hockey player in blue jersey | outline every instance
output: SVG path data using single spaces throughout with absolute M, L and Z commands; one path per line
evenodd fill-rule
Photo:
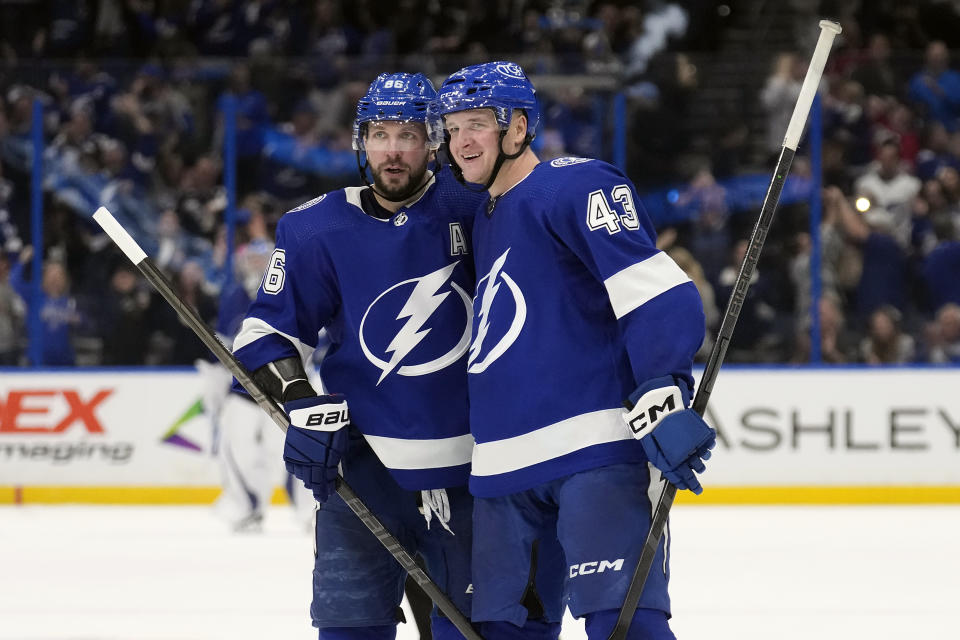
M 427 108 L 436 91 L 425 76 L 400 73 L 379 75 L 358 104 L 353 140 L 366 187 L 352 187 L 323 195 L 287 213 L 279 222 L 274 250 L 257 296 L 234 343 L 235 354 L 267 391 L 281 401 L 290 419 L 283 455 L 289 470 L 304 481 L 319 501 L 311 615 L 321 639 L 391 640 L 395 636 L 404 578 L 402 569 L 333 490 L 339 465 L 345 480 L 407 549 L 424 557 L 430 576 L 463 612 L 470 609 L 470 556 L 472 500 L 466 487 L 473 445 L 468 423 L 466 369 L 474 278 L 469 236 L 474 212 L 485 198 L 465 193 L 448 170 L 435 174 L 428 169 L 443 132 L 426 126 Z M 331 343 L 320 367 L 322 386 L 318 395 L 305 379 L 303 362 L 316 345 L 319 330 L 325 329 Z M 448 619 L 433 614 L 433 636 L 442 639 L 462 637 Z
M 486 639 L 551 637 L 558 629 L 564 605 L 584 621 L 590 639 L 605 639 L 613 628 L 650 524 L 652 504 L 662 487 L 661 474 L 682 489 L 702 491 L 695 472 L 702 472 L 716 433 L 690 408 L 692 359 L 703 339 L 704 317 L 697 289 L 678 266 L 655 246 L 655 232 L 629 179 L 610 164 L 585 158 L 561 158 L 541 163 L 529 146 L 538 126 L 539 110 L 533 86 L 518 64 L 495 62 L 463 68 L 445 80 L 431 114 L 442 117 L 449 137 L 449 155 L 469 192 L 486 189 L 490 197 L 484 213 L 474 221 L 473 243 L 478 282 L 474 303 L 473 337 L 468 361 L 471 429 L 476 441 L 470 485 L 474 497 L 474 595 L 472 617 Z M 668 550 L 662 542 L 631 627 L 630 638 L 660 640 L 675 638 L 668 625 Z M 626 414 L 622 408 L 626 397 L 634 407 Z

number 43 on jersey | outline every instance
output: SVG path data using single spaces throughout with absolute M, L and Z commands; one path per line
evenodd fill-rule
M 602 190 L 597 190 L 590 193 L 588 197 L 586 222 L 589 229 L 593 231 L 605 228 L 610 235 L 620 232 L 622 226 L 629 230 L 635 230 L 639 228 L 639 221 L 630 186 L 622 184 L 612 188 L 609 194 L 610 198 L 608 201 L 607 194 Z M 621 214 L 611 206 L 611 201 L 619 204 L 622 209 Z

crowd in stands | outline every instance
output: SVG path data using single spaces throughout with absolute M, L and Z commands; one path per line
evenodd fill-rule
M 815 240 L 820 250 L 819 296 L 816 301 L 820 340 L 819 360 L 826 363 L 900 364 L 960 362 L 960 106 L 960 73 L 952 68 L 949 49 L 943 40 L 928 41 L 917 64 L 906 71 L 892 54 L 890 39 L 885 33 L 873 33 L 865 46 L 857 46 L 859 30 L 854 22 L 825 76 L 822 91 L 823 189 L 818 195 L 822 210 L 817 238 L 810 238 L 808 205 L 788 202 L 769 237 L 728 353 L 728 360 L 751 362 L 808 362 L 811 356 L 811 318 L 814 305 L 810 258 Z M 697 201 L 697 215 L 661 235 L 661 246 L 674 254 L 674 246 L 685 247 L 696 258 L 700 289 L 711 288 L 704 302 L 728 300 L 752 230 L 730 216 L 730 196 L 707 169 L 700 169 L 676 199 Z M 805 74 L 805 63 L 797 53 L 779 56 L 758 97 L 769 117 L 764 145 L 769 166 L 773 166 Z M 797 157 L 791 179 L 807 181 L 810 167 L 805 157 Z M 708 336 L 718 330 L 716 310 L 708 312 Z
M 669 210 L 656 220 L 661 244 L 698 284 L 707 313 L 706 355 L 733 285 L 755 215 L 738 213 L 736 179 L 767 181 L 772 161 L 764 157 L 752 166 L 740 158 L 748 133 L 742 123 L 730 127 L 711 154 L 682 177 L 665 171 L 664 155 L 683 147 L 675 105 L 696 98 L 697 68 L 681 51 L 712 49 L 718 45 L 717 12 L 698 11 L 696 2 L 536 1 L 451 3 L 430 1 L 130 0 L 0 3 L 0 351 L 0 365 L 26 365 L 28 304 L 38 304 L 44 347 L 41 365 L 161 365 L 194 363 L 206 350 L 89 218 L 98 205 L 106 205 L 172 279 L 178 293 L 215 326 L 221 293 L 229 282 L 225 213 L 228 207 L 223 145 L 231 129 L 223 114 L 236 109 L 236 258 L 249 245 L 267 243 L 282 212 L 325 191 L 359 182 L 350 139 L 354 103 L 378 71 L 419 70 L 438 78 L 465 64 L 497 57 L 517 59 L 532 73 L 609 77 L 631 102 L 629 176 L 643 189 L 671 188 Z M 822 221 L 818 239 L 808 234 L 810 161 L 798 155 L 782 208 L 751 287 L 727 358 L 743 362 L 806 362 L 811 358 L 810 317 L 817 307 L 822 361 L 860 363 L 960 362 L 960 83 L 944 42 L 928 40 L 923 61 L 891 52 L 917 43 L 891 42 L 890 31 L 871 23 L 872 32 L 843 40 L 824 79 Z M 537 140 L 540 156 L 579 155 L 610 159 L 609 126 L 609 95 L 568 83 L 542 89 L 543 125 Z M 790 52 L 778 59 L 757 98 L 769 113 L 768 154 L 777 152 L 805 70 L 804 53 Z M 31 126 L 34 100 L 43 104 L 44 268 L 33 274 L 30 228 Z M 813 240 L 820 246 L 822 290 L 815 306 L 809 273 Z M 33 278 L 40 278 L 41 299 L 29 297 Z M 848 16 L 844 33 L 861 33 Z

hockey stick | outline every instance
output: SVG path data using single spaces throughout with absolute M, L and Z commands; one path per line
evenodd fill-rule
M 745 258 L 738 275 L 722 321 L 717 340 L 711 351 L 698 387 L 692 406 L 699 415 L 703 416 L 744 301 L 774 214 L 815 94 L 817 90 L 835 36 L 841 32 L 840 24 L 823 19 L 819 24 L 821 31 L 789 124 L 777 164 L 762 205 L 760 216 L 752 232 Z M 615 626 L 607 640 L 625 640 L 642 593 L 677 491 L 676 485 L 666 482 L 653 514 L 650 528 Z
M 193 308 L 178 296 L 165 276 L 137 243 L 105 207 L 99 207 L 93 218 L 177 313 L 181 319 L 213 353 L 218 360 L 227 368 L 262 409 L 266 412 L 282 431 L 287 432 L 288 416 L 279 405 L 263 391 L 229 349 L 224 346 Z M 385 527 L 344 480 L 342 476 L 337 476 L 336 491 L 349 507 L 464 636 L 468 640 L 483 640 L 449 598 L 431 579 L 401 544 Z

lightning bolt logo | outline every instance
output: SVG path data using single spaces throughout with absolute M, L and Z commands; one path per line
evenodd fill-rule
M 387 366 L 382 372 L 378 384 L 389 374 L 406 355 L 415 348 L 432 329 L 421 330 L 421 328 L 448 295 L 449 291 L 440 294 L 436 293 L 446 283 L 457 263 L 455 263 L 421 278 L 417 283 L 409 298 L 397 316 L 397 319 L 409 318 L 387 347 L 385 352 L 393 354 Z
M 483 292 L 480 310 L 478 315 L 479 323 L 476 336 L 470 348 L 470 353 L 468 365 L 472 364 L 481 351 L 483 342 L 488 332 L 490 324 L 489 315 L 492 304 L 501 285 L 498 281 L 498 276 L 506 260 L 509 250 L 508 248 L 493 264 L 487 278 L 487 284 Z
M 455 262 L 425 276 L 404 281 L 392 286 L 377 297 L 367 310 L 360 325 L 360 345 L 368 360 L 381 370 L 378 385 L 392 372 L 402 375 L 424 375 L 446 367 L 459 359 L 469 349 L 470 329 L 470 318 L 472 314 L 472 305 L 469 294 L 450 278 L 459 262 Z M 436 359 L 426 363 L 401 365 L 404 360 L 431 332 L 432 328 L 424 326 L 452 291 L 457 292 L 464 309 L 464 330 L 454 348 Z M 396 317 L 397 321 L 406 319 L 405 323 L 390 341 L 383 353 L 390 354 L 389 361 L 378 357 L 369 348 L 364 338 L 364 327 L 369 313 L 385 295 L 398 288 L 408 286 L 412 283 L 414 287 Z M 449 283 L 449 289 L 440 292 Z
M 468 360 L 468 373 L 480 374 L 503 355 L 518 338 L 524 326 L 527 310 L 525 299 L 519 286 L 503 268 L 510 250 L 509 247 L 492 265 L 489 271 L 477 284 L 477 290 L 482 292 L 480 299 L 480 308 L 476 315 L 477 329 Z M 514 315 L 505 333 L 497 339 L 487 340 L 490 329 L 490 315 L 499 291 L 501 292 L 502 285 L 506 285 L 503 294 L 512 297 Z M 497 309 L 506 309 L 510 305 L 499 303 Z M 488 349 L 484 349 L 485 340 L 488 343 Z M 492 340 L 496 343 L 489 345 Z

